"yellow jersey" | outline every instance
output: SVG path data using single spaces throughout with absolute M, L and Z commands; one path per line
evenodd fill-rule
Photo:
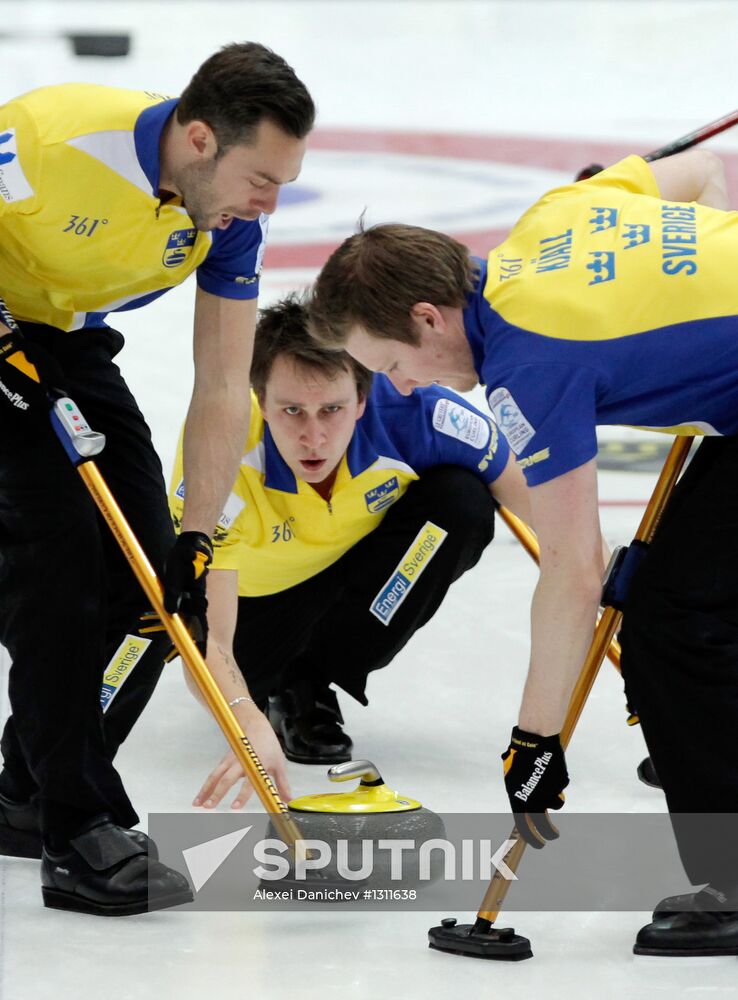
M 266 215 L 255 221 L 234 220 L 226 230 L 198 232 L 178 199 L 162 202 L 159 197 L 159 146 L 162 132 L 178 103 L 153 93 L 86 84 L 73 84 L 40 88 L 0 106 L 0 294 L 17 320 L 46 324 L 67 331 L 104 325 L 106 313 L 140 307 L 178 284 L 196 270 L 199 287 L 218 296 L 247 299 L 256 297 L 268 222 Z
M 213 569 L 237 569 L 239 596 L 252 597 L 273 594 L 292 587 L 327 568 L 379 525 L 386 512 L 427 468 L 449 463 L 467 468 L 487 484 L 493 482 L 505 468 L 510 450 L 494 422 L 452 391 L 438 386 L 417 389 L 408 397 L 400 395 L 385 376 L 377 374 L 365 408 L 338 469 L 330 500 L 324 500 L 310 485 L 295 476 L 279 453 L 253 393 L 250 430 L 237 478 L 214 533 Z M 170 493 L 170 506 L 176 527 L 180 527 L 185 491 L 182 475 L 182 442 L 180 438 Z

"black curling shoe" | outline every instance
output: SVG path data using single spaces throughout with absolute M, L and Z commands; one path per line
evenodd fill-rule
M 692 892 L 670 896 L 663 899 L 657 904 L 653 911 L 652 918 L 654 921 L 675 915 L 687 911 L 693 910 L 695 906 L 695 900 L 699 893 L 697 890 Z
M 143 847 L 132 839 L 129 831 L 113 823 L 106 813 L 86 823 L 70 841 L 68 851 L 55 854 L 43 847 L 41 871 L 44 904 L 48 907 L 105 916 L 118 916 L 138 914 L 191 902 L 193 897 L 189 884 L 184 876 L 147 855 Z
M 326 685 L 314 685 L 309 682 L 300 681 L 279 696 L 269 698 L 268 716 L 288 760 L 308 764 L 333 764 L 352 760 L 353 741 L 342 729 L 343 719 L 335 692 Z
M 699 892 L 668 897 L 660 902 L 654 912 L 654 920 L 639 931 L 633 951 L 636 955 L 685 957 L 700 956 L 738 956 L 738 894 L 732 892 L 728 895 L 712 887 L 708 886 Z
M 42 859 L 42 839 L 40 829 L 39 809 L 36 801 L 18 802 L 9 799 L 0 792 L 0 855 L 32 859 Z M 133 842 L 142 848 L 151 860 L 158 860 L 159 854 L 155 843 L 144 832 L 122 828 Z

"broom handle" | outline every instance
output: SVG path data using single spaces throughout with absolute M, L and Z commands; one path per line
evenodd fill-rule
M 561 733 L 562 748 L 566 749 L 611 641 L 620 623 L 621 613 L 613 608 L 607 606 L 602 615 L 570 700 L 569 708 Z M 692 437 L 683 436 L 675 439 L 658 479 L 635 536 L 635 540 L 650 543 L 660 521 L 669 498 L 684 464 L 693 441 Z M 498 869 L 492 877 L 477 915 L 476 930 L 486 930 L 497 919 L 512 881 L 503 877 Z M 515 874 L 527 845 L 514 826 L 509 839 L 516 841 L 504 859 L 507 867 Z
M 179 614 L 169 614 L 164 608 L 162 586 L 154 570 L 94 461 L 88 460 L 77 465 L 77 469 L 99 510 L 112 532 L 157 615 L 161 620 L 188 670 L 198 687 L 235 755 L 243 767 L 265 808 L 273 817 L 273 821 L 285 843 L 294 851 L 296 841 L 301 839 L 299 829 L 289 815 L 288 808 L 281 799 L 276 788 L 213 678 L 201 654 L 184 624 Z

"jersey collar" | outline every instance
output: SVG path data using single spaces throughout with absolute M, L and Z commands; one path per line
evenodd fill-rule
M 347 478 L 352 479 L 370 467 L 379 457 L 375 447 L 359 421 L 349 443 L 346 454 L 339 467 L 334 492 L 343 485 Z M 298 480 L 279 452 L 272 436 L 268 423 L 264 421 L 264 487 L 287 493 L 296 494 L 300 492 Z
M 481 381 L 482 368 L 485 357 L 485 331 L 481 316 L 482 311 L 489 311 L 489 306 L 483 294 L 487 279 L 487 261 L 473 256 L 472 260 L 479 269 L 479 275 L 475 287 L 469 295 L 463 313 L 464 330 L 472 352 L 474 367 Z
M 346 464 L 351 477 L 353 478 L 359 475 L 371 466 L 377 459 L 379 455 L 365 428 L 363 416 L 357 423 L 346 453 Z M 367 411 L 370 407 L 367 400 Z
M 160 172 L 160 141 L 164 127 L 174 112 L 179 99 L 175 98 L 163 101 L 147 108 L 139 115 L 134 127 L 134 138 L 136 154 L 142 169 L 151 185 L 153 195 L 158 196 Z
M 265 463 L 264 470 L 265 474 L 264 487 L 295 494 L 299 491 L 296 478 L 278 450 L 271 433 L 268 423 L 264 421 L 264 441 Z

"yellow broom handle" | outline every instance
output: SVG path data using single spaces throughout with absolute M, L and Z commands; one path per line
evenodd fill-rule
M 111 530 L 150 602 L 165 627 L 184 663 L 193 678 L 237 758 L 243 767 L 266 810 L 273 815 L 275 824 L 283 840 L 294 850 L 295 842 L 301 838 L 298 827 L 291 818 L 273 783 L 214 680 L 203 658 L 183 622 L 179 614 L 170 614 L 164 609 L 162 585 L 94 461 L 87 461 L 78 465 L 77 469 L 94 501 Z
M 608 606 L 604 611 L 595 631 L 593 639 L 571 697 L 568 711 L 561 733 L 561 742 L 564 749 L 568 746 L 572 734 L 583 709 L 597 674 L 621 619 L 621 613 Z M 635 536 L 635 540 L 649 543 L 654 535 L 684 464 L 693 441 L 693 437 L 677 437 L 671 447 Z M 498 916 L 511 883 L 497 870 L 490 882 L 477 915 L 478 920 L 494 923 Z M 505 865 L 515 873 L 527 846 L 514 827 L 509 839 L 516 841 L 505 858 Z

